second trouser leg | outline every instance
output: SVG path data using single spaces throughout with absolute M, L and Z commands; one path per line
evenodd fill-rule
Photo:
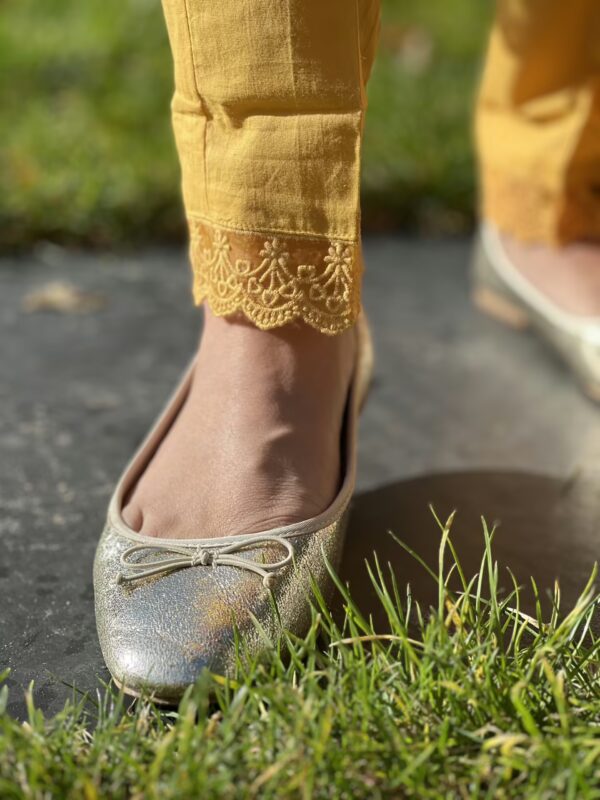
M 322 332 L 335 333 L 353 324 L 359 311 L 361 269 L 359 191 L 361 138 L 366 104 L 365 85 L 372 64 L 379 21 L 379 0 L 163 0 L 175 65 L 176 88 L 172 106 L 174 127 L 182 172 L 184 202 L 189 222 L 195 298 L 198 303 L 206 300 L 217 315 L 243 311 L 257 326 L 268 328 L 300 318 Z
M 477 133 L 484 215 L 504 231 L 518 238 L 549 243 L 561 243 L 600 236 L 600 6 L 596 0 L 500 0 L 496 22 L 492 32 L 477 113 Z

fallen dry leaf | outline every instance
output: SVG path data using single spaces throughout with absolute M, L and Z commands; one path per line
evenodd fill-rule
M 101 293 L 85 291 L 70 283 L 57 281 L 49 283 L 26 294 L 22 303 L 23 310 L 28 313 L 34 313 L 40 311 L 52 311 L 67 314 L 82 314 L 95 312 L 106 306 L 107 300 L 106 296 Z

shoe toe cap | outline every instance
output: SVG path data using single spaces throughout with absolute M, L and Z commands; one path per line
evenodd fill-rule
M 237 631 L 243 638 L 245 652 L 257 651 L 262 640 L 274 637 L 279 624 L 271 594 L 256 574 L 231 567 L 181 569 L 154 577 L 125 583 L 119 581 L 119 555 L 132 543 L 106 530 L 98 546 L 94 566 L 94 580 L 97 626 L 102 651 L 109 670 L 117 682 L 132 692 L 153 694 L 160 698 L 178 697 L 205 669 L 218 674 L 231 674 L 235 669 Z
M 230 566 L 184 568 L 124 583 L 119 580 L 121 555 L 132 542 L 107 526 L 99 543 L 94 564 L 94 580 L 97 626 L 102 651 L 109 670 L 117 682 L 131 692 L 148 694 L 164 700 L 177 699 L 204 669 L 223 676 L 235 673 L 238 653 L 253 656 L 273 642 L 282 628 L 301 635 L 310 620 L 309 596 L 311 577 L 325 592 L 328 576 L 323 555 L 335 565 L 342 544 L 341 523 L 337 522 L 309 536 L 298 537 L 294 545 L 294 562 L 276 576 L 272 593 L 264 586 L 261 577 L 250 571 Z

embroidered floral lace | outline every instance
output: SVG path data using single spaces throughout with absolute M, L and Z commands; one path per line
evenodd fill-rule
M 335 334 L 355 323 L 360 307 L 360 278 L 362 267 L 358 243 L 282 234 L 275 235 L 235 231 L 192 218 L 190 222 L 190 248 L 194 279 L 194 297 L 197 304 L 206 299 L 214 313 L 221 316 L 241 311 L 259 328 L 266 329 L 280 326 L 294 320 L 302 320 L 323 333 Z

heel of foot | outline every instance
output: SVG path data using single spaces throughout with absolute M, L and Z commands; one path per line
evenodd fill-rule
M 484 313 L 505 325 L 514 329 L 523 330 L 529 327 L 530 322 L 527 313 L 515 303 L 512 302 L 501 294 L 485 286 L 478 286 L 473 289 L 472 294 L 472 299 L 474 306 Z
M 374 362 L 374 349 L 370 327 L 363 310 L 358 321 L 359 330 L 358 343 L 360 350 L 358 358 L 359 372 L 357 379 L 357 385 L 359 400 L 358 406 L 360 412 L 364 408 L 370 389 L 372 381 Z
M 596 404 L 600 405 L 600 383 L 584 382 L 583 385 L 583 390 L 589 399 Z

